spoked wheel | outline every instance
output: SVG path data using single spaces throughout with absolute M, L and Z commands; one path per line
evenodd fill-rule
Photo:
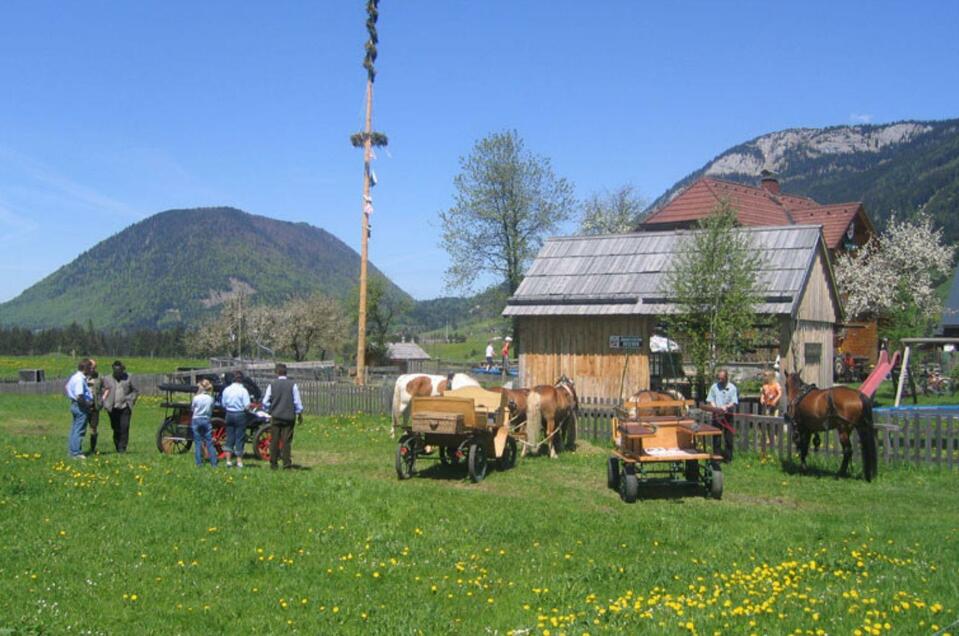
M 254 455 L 261 461 L 267 462 L 270 461 L 270 446 L 272 437 L 269 424 L 262 424 L 257 430 L 254 436 L 253 443 Z
M 400 440 L 397 448 L 396 455 L 395 466 L 398 479 L 403 480 L 410 478 L 414 473 L 414 469 L 416 454 L 416 437 L 409 435 L 404 435 Z
M 616 457 L 609 457 L 607 461 L 607 485 L 610 490 L 618 491 L 620 486 L 620 460 Z
M 723 474 L 718 464 L 715 464 L 709 468 L 709 472 L 711 473 L 711 477 L 709 487 L 709 495 L 713 498 L 718 500 L 722 498 L 724 483 Z
M 167 417 L 158 429 L 156 439 L 156 445 L 159 452 L 166 454 L 181 454 L 186 452 L 192 447 L 192 434 L 187 426 L 181 427 L 177 425 L 177 421 L 172 417 Z
M 448 466 L 455 466 L 462 463 L 463 459 L 458 453 L 458 449 L 454 447 L 441 446 L 439 450 L 439 456 L 442 464 Z
M 508 437 L 505 444 L 502 455 L 498 460 L 498 466 L 500 470 L 509 470 L 515 466 L 518 453 L 517 442 L 513 437 Z
M 226 443 L 227 433 L 225 420 L 217 417 L 211 420 L 212 433 L 211 433 L 214 446 L 219 458 L 224 458 L 224 447 Z
M 699 469 L 699 462 L 696 460 L 685 461 L 684 473 L 686 481 L 698 482 L 700 478 Z
M 473 442 L 469 445 L 468 456 L 468 473 L 472 482 L 477 483 L 483 480 L 486 475 L 488 463 L 486 450 L 482 444 L 477 442 Z
M 639 490 L 639 480 L 635 473 L 635 466 L 629 463 L 625 463 L 623 468 L 623 472 L 620 477 L 619 489 L 622 500 L 627 503 L 633 503 L 637 501 Z

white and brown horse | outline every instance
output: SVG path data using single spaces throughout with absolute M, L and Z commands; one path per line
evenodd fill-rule
M 563 374 L 554 385 L 540 385 L 532 388 L 527 397 L 527 442 L 536 453 L 543 442 L 548 443 L 550 457 L 556 457 L 558 448 L 564 446 L 568 450 L 575 449 L 576 433 L 576 416 L 579 409 L 579 405 L 574 382 Z M 546 423 L 546 437 L 540 442 L 544 419 Z
M 409 374 L 401 375 L 396 381 L 392 404 L 392 425 L 391 436 L 395 437 L 398 428 L 407 425 L 409 414 L 409 406 L 413 397 L 425 397 L 442 395 L 445 391 L 468 387 L 480 387 L 480 383 L 465 373 L 456 373 L 449 376 L 421 374 Z

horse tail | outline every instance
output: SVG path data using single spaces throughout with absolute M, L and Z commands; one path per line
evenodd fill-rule
M 535 390 L 531 390 L 527 398 L 526 425 L 527 442 L 530 444 L 534 452 L 538 450 L 540 434 L 542 426 L 541 403 L 541 396 Z
M 864 395 L 860 395 L 862 406 L 862 413 L 858 429 L 863 459 L 863 470 L 866 481 L 870 481 L 878 475 L 878 459 L 872 407 L 873 409 L 872 400 L 868 397 Z

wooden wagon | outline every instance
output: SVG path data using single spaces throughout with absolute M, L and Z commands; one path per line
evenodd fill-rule
M 396 471 L 399 479 L 406 479 L 414 475 L 416 459 L 423 457 L 434 457 L 446 465 L 466 464 L 469 477 L 475 484 L 485 477 L 489 464 L 494 460 L 500 469 L 505 470 L 514 466 L 517 458 L 517 441 L 510 433 L 506 394 L 493 392 L 477 387 L 467 387 L 449 391 L 438 397 L 413 397 L 410 408 L 410 424 L 400 438 L 396 454 Z
M 712 438 L 722 433 L 715 426 L 699 424 L 686 415 L 687 401 L 671 401 L 645 402 L 640 405 L 627 402 L 624 409 L 619 409 L 612 421 L 612 440 L 615 447 L 607 462 L 607 481 L 610 488 L 619 492 L 624 502 L 632 503 L 637 500 L 641 483 L 701 485 L 709 496 L 720 499 L 723 491 L 722 456 L 712 452 L 710 448 Z

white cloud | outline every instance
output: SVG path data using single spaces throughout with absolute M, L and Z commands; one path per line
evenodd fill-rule
M 874 117 L 872 114 L 866 113 L 853 113 L 848 117 L 852 123 L 859 124 L 869 124 L 873 121 Z

